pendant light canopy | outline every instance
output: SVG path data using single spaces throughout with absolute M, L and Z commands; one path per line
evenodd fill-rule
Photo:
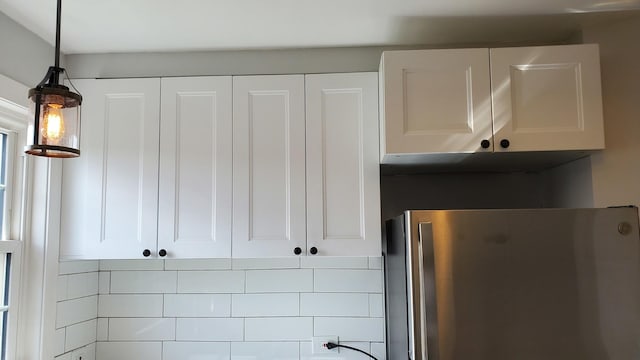
M 59 66 L 60 50 L 60 34 L 61 0 L 57 0 L 55 65 L 49 68 L 43 80 L 34 88 L 29 90 L 28 96 L 32 103 L 30 109 L 30 121 L 28 129 L 28 140 L 25 152 L 32 155 L 60 158 L 78 157 L 80 153 L 80 106 L 82 102 L 82 96 L 77 93 L 70 91 L 68 87 L 60 84 L 60 76 L 65 70 Z

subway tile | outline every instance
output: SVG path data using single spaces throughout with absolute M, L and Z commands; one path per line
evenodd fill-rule
M 384 317 L 384 313 L 383 296 L 382 294 L 369 294 L 369 316 L 372 317 Z
M 142 295 L 99 295 L 98 317 L 163 317 L 163 295 L 159 294 L 144 294 Z
M 97 317 L 98 296 L 93 296 L 70 300 L 59 302 L 57 303 L 56 328 L 59 328 L 93 319 Z
M 75 360 L 79 359 L 86 360 L 95 360 L 96 350 L 96 345 L 97 344 L 93 343 L 86 346 L 71 352 L 71 360 Z
M 110 280 L 111 286 L 111 293 L 176 293 L 176 271 L 112 271 Z
M 300 268 L 300 257 L 286 257 L 284 258 L 266 258 L 232 259 L 232 265 L 233 269 L 283 269 Z
M 176 341 L 239 341 L 243 340 L 244 323 L 244 319 L 226 318 L 178 318 L 176 326 Z
M 252 293 L 279 292 L 309 292 L 313 290 L 313 269 L 293 269 L 289 270 L 246 270 L 246 293 Z
M 62 354 L 66 351 L 64 350 L 65 346 L 65 329 L 67 328 L 63 328 L 55 330 L 54 337 L 54 341 L 55 345 L 54 350 L 54 356 L 57 356 Z
M 71 360 L 71 352 L 58 356 L 55 357 L 54 360 Z
M 237 317 L 250 317 L 273 316 L 299 316 L 299 294 L 295 293 L 289 294 L 279 294 L 236 294 L 232 295 L 232 316 Z
M 352 270 L 330 269 L 314 269 L 314 290 L 317 292 L 359 292 L 382 293 L 382 272 L 379 270 Z
M 245 318 L 245 341 L 292 341 L 307 340 L 311 339 L 313 332 L 313 318 L 309 317 L 295 317 L 291 318 L 282 317 L 278 318 Z
M 162 360 L 230 360 L 230 342 L 163 342 L 163 355 Z
M 89 273 L 84 273 L 67 275 L 67 294 L 66 298 L 71 299 L 94 295 L 98 294 L 98 272 L 91 272 Z
M 374 356 L 379 360 L 386 360 L 386 348 L 385 343 L 381 342 L 373 342 L 370 344 L 371 354 Z
M 109 294 L 110 292 L 110 285 L 111 273 L 108 271 L 100 271 L 99 274 L 99 287 L 98 294 Z
M 96 333 L 97 341 L 107 341 L 108 339 L 108 323 L 109 319 L 107 318 L 98 318 L 97 321 L 97 326 Z
M 299 360 L 299 342 L 231 342 L 231 360 L 269 360 L 273 359 L 284 360 Z
M 359 352 L 343 348 L 335 349 L 331 353 L 313 354 L 312 342 L 300 342 L 300 359 L 303 360 L 366 360 L 368 357 Z M 370 347 L 368 342 L 346 342 L 340 341 L 340 344 L 350 346 L 368 353 L 370 352 Z
M 178 271 L 178 293 L 239 293 L 244 292 L 245 280 L 244 271 Z
M 383 260 L 382 257 L 369 257 L 369 269 L 382 269 L 382 264 Z
M 301 258 L 301 268 L 327 268 L 350 269 L 367 269 L 369 265 L 367 257 L 344 257 L 322 256 L 307 256 Z
M 359 293 L 302 293 L 300 296 L 300 315 L 305 316 L 369 316 L 369 294 Z
M 68 275 L 59 275 L 57 279 L 56 292 L 56 300 L 59 301 L 67 300 L 68 277 Z
M 231 270 L 231 259 L 166 259 L 165 262 L 165 270 Z
M 58 273 L 61 275 L 89 272 L 95 272 L 99 269 L 98 265 L 98 261 L 92 260 L 86 261 L 65 261 L 59 262 L 59 268 Z
M 96 341 L 96 333 L 97 319 L 92 320 L 69 326 L 66 329 L 65 347 L 65 351 L 69 351 L 77 349 L 85 346 Z
M 110 341 L 148 341 L 175 340 L 176 331 L 175 323 L 175 319 L 169 318 L 110 318 L 108 332 Z
M 166 294 L 164 297 L 164 317 L 228 317 L 231 313 L 231 294 Z
M 97 360 L 138 360 L 143 359 L 156 360 L 161 359 L 162 349 L 162 342 L 97 342 L 96 355 Z
M 316 317 L 314 320 L 314 336 L 333 335 L 337 335 L 341 341 L 370 341 L 377 342 L 384 341 L 384 318 L 358 318 L 336 317 Z
M 99 267 L 101 271 L 123 271 L 146 270 L 164 270 L 164 260 L 158 259 L 132 259 L 130 260 L 100 260 Z

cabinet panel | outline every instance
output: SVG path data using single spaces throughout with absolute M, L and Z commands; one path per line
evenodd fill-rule
M 377 73 L 360 73 L 354 74 L 306 75 L 307 221 L 307 247 L 317 247 L 319 255 L 364 255 L 379 256 L 381 251 L 378 147 L 379 143 L 377 104 Z
M 79 242 L 85 245 L 74 249 L 85 258 L 137 258 L 141 256 L 143 249 L 155 249 L 157 230 L 157 223 L 159 112 L 159 79 L 120 79 L 116 80 L 79 80 L 74 83 L 84 96 L 81 152 L 81 157 L 73 162 L 64 162 L 63 169 L 62 221 L 61 234 L 63 241 Z M 81 213 L 82 217 L 74 218 L 66 217 Z
M 169 257 L 186 258 L 231 257 L 232 130 L 231 77 L 194 77 L 190 78 L 162 78 L 162 98 L 160 154 L 158 249 L 166 249 Z
M 286 76 L 254 76 L 234 78 L 233 101 L 234 116 L 233 129 L 233 216 L 233 257 L 270 256 L 292 255 L 295 246 L 305 250 L 305 151 L 304 78 L 300 75 Z
M 489 74 L 487 70 L 489 66 L 489 58 L 488 49 L 450 49 L 442 50 L 392 51 L 383 53 L 381 65 L 381 125 L 383 139 L 381 151 L 383 162 L 393 162 L 394 154 L 457 153 L 467 153 L 479 151 L 491 151 L 491 148 L 484 149 L 480 146 L 483 139 L 491 140 L 492 130 Z
M 491 49 L 491 70 L 493 94 L 495 138 L 496 144 L 503 139 L 509 139 L 510 145 L 506 150 L 496 145 L 496 151 L 567 150 L 601 149 L 604 145 L 601 93 L 599 70 L 599 57 L 597 45 L 571 45 L 565 46 L 527 47 Z

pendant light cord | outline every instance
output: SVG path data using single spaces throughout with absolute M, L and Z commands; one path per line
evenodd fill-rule
M 55 66 L 56 68 L 60 68 L 60 43 L 61 21 L 61 9 L 62 7 L 61 0 L 57 0 L 57 5 L 56 28 L 56 32 L 55 55 Z

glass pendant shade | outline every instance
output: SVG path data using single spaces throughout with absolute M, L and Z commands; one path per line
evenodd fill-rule
M 79 157 L 80 153 L 80 107 L 82 100 L 81 96 L 71 91 L 65 86 L 57 84 L 46 84 L 29 90 L 29 98 L 32 102 L 30 109 L 30 121 L 28 129 L 28 142 L 24 152 L 32 155 L 61 158 Z

